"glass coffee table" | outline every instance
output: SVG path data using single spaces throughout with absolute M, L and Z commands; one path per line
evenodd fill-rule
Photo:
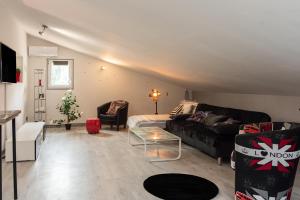
M 140 145 L 144 145 L 144 152 L 146 159 L 147 157 L 147 146 L 150 145 L 159 145 L 165 143 L 167 143 L 173 141 L 177 141 L 178 143 L 178 154 L 177 156 L 172 158 L 152 159 L 148 160 L 151 162 L 171 161 L 180 159 L 181 155 L 181 138 L 158 127 L 135 127 L 128 130 L 128 141 L 130 145 L 135 146 Z M 140 143 L 132 143 L 131 140 L 131 136 L 132 134 L 136 136 L 143 142 Z

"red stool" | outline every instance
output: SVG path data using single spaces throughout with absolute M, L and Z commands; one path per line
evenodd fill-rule
M 88 118 L 86 122 L 86 128 L 88 133 L 91 134 L 95 134 L 99 133 L 99 131 L 101 128 L 101 123 L 99 118 Z

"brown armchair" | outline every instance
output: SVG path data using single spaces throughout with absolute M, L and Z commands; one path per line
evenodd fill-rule
M 122 125 L 123 125 L 125 129 L 126 127 L 128 115 L 128 108 L 129 104 L 126 100 L 125 103 L 125 104 L 119 108 L 118 109 L 115 115 L 107 114 L 107 112 L 112 102 L 109 102 L 102 105 L 97 108 L 97 115 L 100 120 L 102 124 L 109 124 L 113 129 L 113 125 L 117 125 L 117 131 L 119 131 L 119 126 Z

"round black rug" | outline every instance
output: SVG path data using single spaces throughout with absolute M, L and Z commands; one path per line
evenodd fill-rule
M 218 188 L 215 184 L 210 181 L 203 178 L 191 175 L 183 174 L 177 174 L 172 173 L 168 174 L 160 174 L 152 176 L 148 178 L 144 181 L 144 187 L 147 191 L 153 195 L 162 199 L 169 200 L 209 200 L 215 197 L 219 192 Z

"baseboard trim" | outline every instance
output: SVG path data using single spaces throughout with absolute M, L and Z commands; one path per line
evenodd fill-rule
M 57 124 L 47 124 L 46 123 L 45 128 L 60 128 L 64 127 L 64 124 L 59 125 Z M 78 127 L 85 126 L 85 123 L 72 123 L 72 127 Z

